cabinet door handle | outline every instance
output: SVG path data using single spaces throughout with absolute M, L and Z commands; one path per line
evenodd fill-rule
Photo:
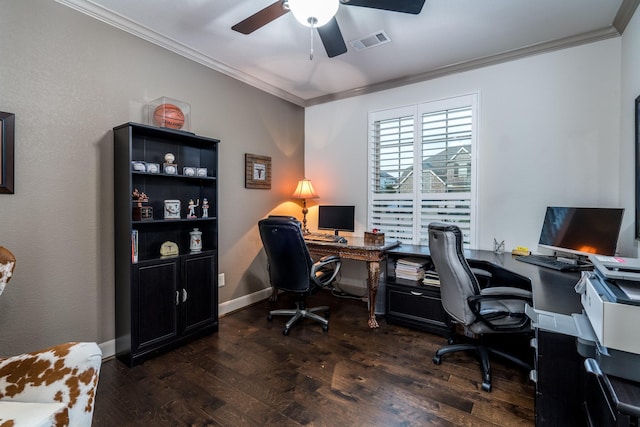
M 188 296 L 187 293 L 186 289 L 183 288 L 182 291 L 182 301 L 183 303 L 186 302 Z
M 179 291 L 176 291 L 176 296 L 175 305 L 179 305 L 180 301 L 179 300 Z
M 422 296 L 423 294 L 423 293 L 415 291 L 410 291 L 411 294 L 415 296 Z

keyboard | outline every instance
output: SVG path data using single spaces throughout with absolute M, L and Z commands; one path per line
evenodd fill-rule
M 555 258 L 550 256 L 536 255 L 530 255 L 526 256 L 519 256 L 515 257 L 516 260 L 530 264 L 534 265 L 548 268 L 560 271 L 570 271 L 579 270 L 580 266 L 577 264 L 573 264 L 562 261 L 560 261 Z
M 310 234 L 304 235 L 304 239 L 307 240 L 311 241 L 330 242 L 336 242 L 340 241 L 341 237 L 333 234 L 311 233 Z

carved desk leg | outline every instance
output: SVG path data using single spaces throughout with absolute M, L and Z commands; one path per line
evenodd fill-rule
M 369 313 L 368 326 L 371 328 L 378 328 L 379 326 L 375 314 L 375 307 L 377 291 L 378 291 L 380 272 L 380 262 L 376 261 L 367 261 L 368 273 L 368 277 L 367 282 L 369 293 Z
M 269 296 L 269 301 L 272 302 L 273 302 L 277 301 L 278 291 L 278 290 L 276 287 L 272 286 L 272 293 L 270 297 Z

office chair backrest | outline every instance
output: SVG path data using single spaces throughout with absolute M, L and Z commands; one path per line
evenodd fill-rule
M 429 246 L 431 257 L 440 280 L 442 304 L 446 312 L 457 321 L 468 326 L 477 319 L 467 304 L 467 297 L 480 294 L 480 288 L 476 278 L 468 264 L 463 252 L 462 239 L 462 233 L 458 226 L 441 223 L 432 223 L 428 225 L 429 241 Z
M 297 292 L 308 292 L 312 284 L 310 278 L 313 262 L 305 243 L 300 224 L 297 220 L 285 217 L 271 217 L 258 221 L 259 229 L 262 242 L 267 255 L 271 285 L 279 289 Z

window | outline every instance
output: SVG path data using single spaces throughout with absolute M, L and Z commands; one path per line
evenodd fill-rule
M 428 244 L 428 223 L 436 221 L 457 224 L 463 230 L 465 247 L 473 248 L 475 243 L 475 184 L 477 151 L 476 146 L 476 111 L 477 95 L 469 95 L 411 106 L 369 113 L 369 188 L 368 229 L 376 228 L 386 233 L 387 238 L 413 244 Z

